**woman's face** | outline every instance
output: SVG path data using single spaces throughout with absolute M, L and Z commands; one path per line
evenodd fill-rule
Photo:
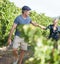
M 53 21 L 54 26 L 57 26 L 58 24 L 58 19 L 57 19 Z

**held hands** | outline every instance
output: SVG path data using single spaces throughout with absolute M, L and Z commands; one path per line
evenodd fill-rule
M 41 25 L 38 25 L 38 27 L 40 27 L 42 29 L 46 29 L 46 27 Z

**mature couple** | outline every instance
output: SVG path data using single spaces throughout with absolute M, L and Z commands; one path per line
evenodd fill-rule
M 21 38 L 22 31 L 21 33 L 22 29 L 21 27 L 25 26 L 23 25 L 27 25 L 31 24 L 37 27 L 44 29 L 44 30 L 49 29 L 50 29 L 49 39 L 50 38 L 51 38 L 57 41 L 59 39 L 58 32 L 59 32 L 58 29 L 58 19 L 56 19 L 52 22 L 54 23 L 52 24 L 47 27 L 45 27 L 34 22 L 33 22 L 29 16 L 31 8 L 27 6 L 23 6 L 22 9 L 22 14 L 16 17 L 16 19 L 14 21 L 13 25 L 9 34 L 8 43 L 10 46 L 11 42 L 12 35 L 15 29 L 16 29 L 15 34 L 15 36 L 13 42 L 13 50 L 14 60 L 13 64 L 17 64 L 17 63 L 20 64 L 22 64 L 22 59 L 23 61 L 24 54 L 27 50 L 27 46 L 28 46 L 26 42 L 25 42 L 23 38 L 24 36 L 24 34 Z M 17 50 L 19 46 L 21 47 L 20 50 L 21 48 L 20 52 L 21 50 L 19 61 L 19 63 L 18 63 L 18 54 Z M 56 47 L 55 45 L 54 47 Z

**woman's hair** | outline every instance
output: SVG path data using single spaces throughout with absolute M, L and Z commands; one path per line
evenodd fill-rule
M 57 20 L 58 21 L 60 19 L 56 18 L 52 21 L 55 22 Z

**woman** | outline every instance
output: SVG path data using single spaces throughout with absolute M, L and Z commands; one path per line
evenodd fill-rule
M 54 48 L 58 49 L 56 48 L 58 48 L 58 43 L 57 42 L 59 38 L 59 34 L 60 30 L 59 31 L 60 27 L 58 25 L 58 19 L 54 19 L 53 24 L 51 24 L 46 27 L 45 27 L 41 25 L 39 25 L 40 27 L 41 28 L 45 30 L 49 29 L 50 31 L 49 38 L 48 36 L 49 40 L 51 37 L 54 42 L 54 46 L 53 44 Z

